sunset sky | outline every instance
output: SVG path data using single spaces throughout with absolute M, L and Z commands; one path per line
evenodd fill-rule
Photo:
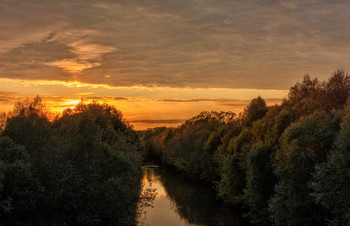
M 68 107 L 73 107 L 82 97 L 87 101 L 95 100 L 115 105 L 137 129 L 166 125 L 175 125 L 205 110 L 240 112 L 251 99 L 260 95 L 270 104 L 277 103 L 288 94 L 288 89 L 307 73 L 322 80 L 326 79 L 338 68 L 348 70 L 350 63 L 350 1 L 282 1 L 267 0 L 235 1 L 213 0 L 95 0 L 21 0 L 0 0 L 0 111 L 11 110 L 14 103 L 28 96 L 40 95 L 51 110 L 59 112 Z

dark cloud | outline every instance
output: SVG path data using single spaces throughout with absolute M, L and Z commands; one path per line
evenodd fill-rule
M 171 119 L 167 120 L 132 120 L 129 122 L 134 123 L 143 123 L 156 124 L 154 123 L 161 124 L 177 124 L 182 123 L 186 121 L 185 119 Z
M 48 63 L 53 61 L 67 59 L 74 57 L 74 54 L 72 54 L 67 46 L 54 42 L 39 41 L 41 42 L 23 44 L 22 46 L 12 49 L 0 55 L 0 76 L 9 78 L 32 79 L 55 80 L 73 80 L 73 75 L 59 69 L 55 67 L 49 66 Z
M 230 106 L 244 106 L 248 104 L 251 100 L 252 99 L 238 99 L 220 98 L 196 98 L 192 99 L 162 99 L 158 101 L 169 102 L 214 102 L 221 105 Z M 280 98 L 264 98 L 264 100 L 268 103 L 266 104 L 273 103 L 278 103 L 282 101 L 282 99 Z
M 0 95 L 3 96 L 7 96 L 14 95 L 18 94 L 18 92 L 4 91 L 0 91 Z
M 0 91 L 0 103 L 3 104 L 12 104 L 20 100 L 21 98 L 16 95 L 19 93 L 15 92 L 5 91 Z
M 152 0 L 148 1 L 74 0 L 52 1 L 48 2 L 43 0 L 14 1 L 0 0 L 0 77 L 9 78 L 59 80 L 109 84 L 113 86 L 132 86 L 203 87 L 248 88 L 271 89 L 286 89 L 308 72 L 323 79 L 329 76 L 332 71 L 341 66 L 348 70 L 350 57 L 347 53 L 350 49 L 349 39 L 350 1 L 291 1 L 287 0 L 275 1 L 224 1 L 218 0 L 174 1 Z
M 248 104 L 240 103 L 222 103 L 219 105 L 230 107 L 242 107 L 242 108 L 246 106 Z
M 268 103 L 277 103 L 282 101 L 284 99 L 280 98 L 264 98 L 264 100 Z
M 85 99 L 90 100 L 117 100 L 126 101 L 131 99 L 133 98 L 123 97 L 119 97 L 103 96 L 86 96 L 88 97 L 83 97 L 84 100 L 87 100 Z
M 241 101 L 237 99 L 225 99 L 221 98 L 217 99 L 211 98 L 197 98 L 193 99 L 163 99 L 158 101 L 171 102 L 219 102 L 236 101 Z

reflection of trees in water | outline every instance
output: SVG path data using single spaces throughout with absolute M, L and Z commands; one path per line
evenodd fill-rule
M 156 189 L 152 187 L 152 183 L 155 179 L 153 171 L 153 168 L 149 167 L 144 167 L 143 170 L 144 171 L 143 176 L 141 183 L 141 190 L 140 199 L 138 205 L 138 215 L 137 219 L 141 219 L 142 215 L 146 216 L 146 209 L 149 207 L 153 207 L 153 203 L 157 195 Z M 147 182 L 149 187 L 145 188 Z
M 172 201 L 176 203 L 175 208 L 180 217 L 186 219 L 190 224 L 211 225 L 247 225 L 247 223 L 242 221 L 241 217 L 241 212 L 226 206 L 219 200 L 217 200 L 214 192 L 205 185 L 194 184 L 183 178 L 177 173 L 167 170 L 161 169 L 160 172 L 162 176 L 159 178 Z

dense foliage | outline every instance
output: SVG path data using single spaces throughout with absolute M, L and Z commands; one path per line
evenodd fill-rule
M 51 121 L 39 97 L 32 100 L 28 100 L 16 104 L 14 109 L 7 117 L 0 140 L 0 213 L 1 223 L 8 225 L 28 224 L 43 225 L 63 224 L 74 225 L 134 225 L 140 188 L 140 166 L 141 162 L 140 143 L 137 135 L 124 120 L 120 111 L 109 105 L 96 103 L 88 104 L 80 103 L 73 109 L 68 109 Z
M 262 225 L 274 223 L 278 225 L 321 225 L 325 224 L 346 225 L 350 223 L 350 112 L 350 101 L 346 105 L 350 92 L 350 77 L 342 70 L 337 70 L 327 82 L 321 82 L 306 75 L 302 81 L 291 87 L 289 94 L 280 105 L 267 106 L 262 97 L 254 98 L 239 116 L 229 112 L 204 112 L 187 121 L 177 128 L 157 128 L 144 131 L 142 137 L 146 157 L 157 160 L 162 163 L 172 166 L 188 175 L 199 178 L 215 187 L 218 196 L 228 203 L 234 205 L 242 205 L 252 223 Z

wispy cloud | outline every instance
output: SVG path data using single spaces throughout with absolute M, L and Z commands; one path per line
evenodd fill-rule
M 79 59 L 85 60 L 100 59 L 103 54 L 111 52 L 117 49 L 115 47 L 98 44 L 90 43 L 85 43 L 87 42 L 83 40 L 79 40 L 69 45 L 73 48 L 72 51 L 74 53 L 79 57 Z
M 3 91 L 0 90 L 0 103 L 3 104 L 12 104 L 17 101 L 21 99 L 17 96 L 18 93 L 17 92 Z
M 113 88 L 113 87 L 107 84 L 97 84 L 87 83 L 76 81 L 69 81 L 49 80 L 40 80 L 20 79 L 14 79 L 4 78 L 0 78 L 0 83 L 3 82 L 8 82 L 20 84 L 25 86 L 28 85 L 42 85 L 40 86 L 50 85 L 61 86 L 73 88 L 81 87 L 96 88 L 102 88 L 109 89 Z
M 91 37 L 93 37 L 97 32 L 96 30 L 86 29 L 73 30 L 75 29 L 55 34 L 49 39 L 46 41 L 60 43 L 66 46 L 68 51 L 74 54 L 71 59 L 61 59 L 46 63 L 47 65 L 60 67 L 60 68 L 71 73 L 79 73 L 87 69 L 100 66 L 101 65 L 102 55 L 116 50 L 116 47 L 94 43 Z
M 47 65 L 59 67 L 66 71 L 70 72 L 71 73 L 77 73 L 81 72 L 86 69 L 88 69 L 94 67 L 100 66 L 100 63 L 90 63 L 86 61 L 83 61 L 75 59 L 62 59 L 64 60 L 59 60 L 51 62 L 46 63 Z
M 155 124 L 153 123 L 162 124 L 177 124 L 182 123 L 186 121 L 186 119 L 167 119 L 163 120 L 132 120 L 129 122 L 136 123 L 144 123 Z
M 193 99 L 161 99 L 158 101 L 169 102 L 189 103 L 194 102 L 213 102 L 221 105 L 230 106 L 244 106 L 248 104 L 251 100 L 252 99 L 239 99 L 219 98 L 195 98 Z M 267 104 L 271 104 L 280 103 L 282 100 L 282 98 L 265 98 L 265 102 L 266 100 Z

